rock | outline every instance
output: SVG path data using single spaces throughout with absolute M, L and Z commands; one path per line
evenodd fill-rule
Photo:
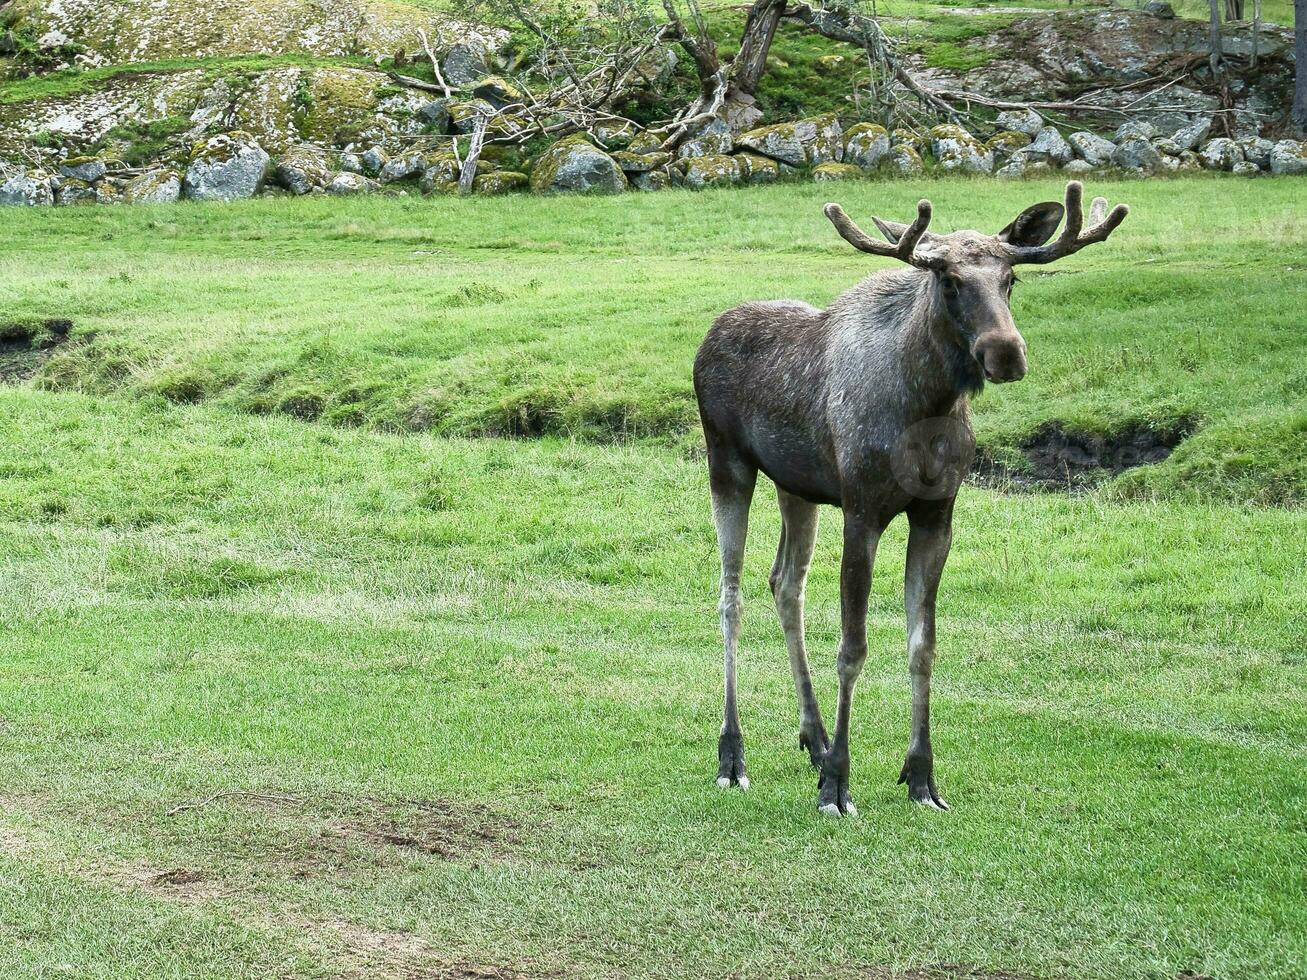
M 448 132 L 451 120 L 447 99 L 436 99 L 426 103 L 418 109 L 417 114 L 429 131 L 439 134 Z
M 1152 141 L 1155 148 L 1165 157 L 1177 157 L 1186 149 L 1170 138 L 1162 137 Z
M 1270 168 L 1270 162 L 1274 144 L 1270 140 L 1255 136 L 1250 136 L 1237 141 L 1244 155 L 1245 160 L 1252 163 L 1261 169 L 1266 170 Z
M 473 181 L 473 192 L 480 194 L 501 194 L 527 186 L 528 178 L 526 174 L 514 171 L 495 171 L 477 175 Z
M 381 146 L 373 146 L 363 153 L 360 157 L 363 174 L 376 178 L 389 161 L 389 156 Z
M 1182 172 L 1197 171 L 1201 169 L 1201 163 L 1197 153 L 1191 150 L 1184 150 L 1179 154 L 1178 161 L 1177 170 Z
M 1148 138 L 1138 135 L 1127 134 L 1117 144 L 1113 153 L 1112 162 L 1117 167 L 1128 170 L 1143 170 L 1150 173 L 1161 165 L 1161 155 Z
M 609 154 L 623 171 L 628 174 L 661 169 L 673 160 L 671 154 L 662 152 L 639 154 L 626 151 L 619 151 Z
M 901 143 L 892 146 L 890 152 L 885 159 L 885 165 L 889 171 L 901 176 L 913 176 L 922 173 L 924 166 L 920 155 L 912 146 L 906 143 Z
M 20 171 L 0 185 L 0 205 L 15 206 L 45 206 L 54 204 L 54 195 L 49 175 L 41 171 Z
M 1119 125 L 1112 138 L 1115 143 L 1119 144 L 1128 137 L 1141 138 L 1149 141 L 1158 134 L 1156 127 L 1146 121 L 1134 120 Z
M 724 120 L 714 119 L 699 129 L 677 147 L 677 156 L 681 159 L 692 157 L 729 154 L 734 147 L 731 131 Z
M 621 169 L 612 157 L 595 147 L 580 133 L 565 138 L 547 149 L 536 161 L 530 181 L 532 190 L 539 192 L 618 193 L 626 189 L 627 181 Z
M 1020 152 L 1029 162 L 1042 161 L 1060 167 L 1075 157 L 1073 148 L 1054 126 L 1045 126 L 1036 136 L 1030 145 Z
M 889 152 L 891 147 L 890 138 L 885 128 L 876 124 L 863 122 L 854 125 L 844 131 L 844 162 L 869 170 L 876 168 Z
M 427 160 L 427 168 L 423 173 L 419 185 L 423 193 L 442 192 L 448 193 L 456 190 L 461 168 L 458 160 L 452 153 L 436 154 Z
M 107 180 L 103 180 L 94 184 L 95 194 L 95 199 L 98 204 L 122 204 L 122 194 L 119 186 Z
M 54 203 L 59 206 L 68 206 L 83 203 L 95 203 L 97 199 L 96 191 L 93 185 L 87 181 L 76 178 L 66 178 L 54 193 Z
M 739 163 L 735 157 L 723 155 L 708 155 L 706 156 L 686 158 L 683 162 L 685 183 L 688 187 L 698 190 L 712 187 L 727 186 L 739 183 L 741 179 Z
M 1294 140 L 1286 139 L 1278 142 L 1274 145 L 1270 155 L 1270 169 L 1273 174 L 1282 175 L 1297 175 L 1307 173 L 1307 141 L 1301 143 Z
M 603 148 L 610 152 L 628 148 L 639 136 L 644 135 L 630 122 L 598 124 L 593 129 L 597 140 L 601 143 Z
M 776 161 L 759 155 L 747 153 L 740 153 L 735 155 L 739 168 L 741 179 L 748 183 L 756 184 L 773 182 L 779 177 L 782 165 Z
M 627 152 L 644 155 L 661 152 L 662 139 L 651 133 L 645 132 L 635 135 L 626 148 Z
M 275 167 L 275 178 L 278 184 L 295 195 L 305 195 L 316 189 L 325 189 L 332 179 L 332 173 L 320 155 L 306 148 L 294 148 L 284 155 Z
M 382 185 L 419 175 L 425 170 L 425 162 L 423 154 L 416 152 L 410 152 L 403 155 L 389 159 L 380 170 L 377 177 Z
M 929 140 L 910 130 L 897 128 L 891 131 L 891 145 L 896 146 L 902 144 L 908 145 L 920 154 L 929 145 Z
M 737 146 L 795 167 L 842 159 L 844 150 L 842 128 L 833 113 L 760 128 L 740 134 L 735 141 Z
M 986 142 L 985 146 L 993 153 L 996 165 L 1000 165 L 1014 158 L 1018 152 L 1028 146 L 1031 142 L 1031 136 L 1025 133 L 1008 130 L 997 133 Z
M 1149 0 L 1142 8 L 1144 13 L 1157 18 L 1162 19 L 1170 20 L 1175 18 L 1175 12 L 1170 3 L 1165 0 Z
M 642 191 L 656 191 L 668 189 L 673 185 L 670 177 L 664 170 L 635 173 L 631 181 L 633 187 Z
M 104 177 L 107 171 L 107 167 L 104 161 L 97 157 L 91 156 L 68 157 L 59 163 L 58 168 L 59 174 L 65 177 L 73 178 L 92 183 Z
M 816 166 L 812 171 L 812 178 L 816 181 L 836 181 L 854 179 L 862 179 L 865 175 L 863 169 L 856 165 L 831 161 L 827 161 Z
M 1026 162 L 1023 157 L 1018 156 L 1012 158 L 1009 162 L 995 172 L 995 177 L 999 179 L 1006 180 L 1020 179 L 1025 176 L 1026 166 Z
M 993 171 L 994 159 L 993 153 L 962 127 L 951 124 L 943 124 L 930 129 L 931 152 L 941 169 L 948 171 L 956 171 L 976 173 L 989 173 Z
M 480 80 L 471 90 L 472 94 L 477 98 L 484 100 L 497 109 L 501 109 L 507 106 L 524 102 L 525 96 L 523 92 L 509 81 L 499 76 L 490 76 Z
M 215 136 L 197 145 L 185 173 L 184 188 L 187 197 L 196 200 L 229 201 L 253 197 L 262 187 L 272 165 L 269 156 L 247 133 L 231 132 Z
M 1116 148 L 1112 142 L 1089 132 L 1082 131 L 1069 134 L 1067 141 L 1077 157 L 1095 167 L 1105 166 L 1110 164 Z
M 1197 152 L 1204 168 L 1211 170 L 1230 171 L 1235 163 L 1243 161 L 1243 154 L 1237 143 L 1227 138 L 1216 138 L 1209 141 Z
M 340 172 L 326 188 L 327 193 L 337 196 L 347 196 L 375 191 L 378 186 L 371 180 L 363 175 L 350 172 Z
M 441 63 L 442 73 L 447 82 L 452 86 L 468 86 L 487 73 L 484 55 L 479 49 L 465 43 L 457 43 L 450 48 Z
M 363 163 L 360 155 L 352 152 L 345 152 L 340 155 L 340 165 L 342 171 L 358 174 L 363 174 Z
M 122 201 L 129 204 L 151 204 L 174 203 L 180 199 L 182 187 L 181 177 L 174 170 L 156 170 L 139 175 L 127 183 L 122 190 Z
M 1204 117 L 1176 131 L 1171 138 L 1181 150 L 1195 150 L 1207 137 L 1212 126 L 1212 121 L 1210 117 Z
M 1095 165 L 1083 159 L 1073 159 L 1065 164 L 1062 168 L 1063 172 L 1068 174 L 1081 175 L 1095 171 L 1097 169 Z
M 1018 111 L 1005 111 L 998 114 L 995 123 L 999 129 L 1012 131 L 1024 134 L 1033 138 L 1046 126 L 1044 119 L 1033 109 Z
M 1244 160 L 1234 164 L 1231 169 L 1231 174 L 1242 176 L 1257 176 L 1261 171 L 1257 164 Z
M 488 101 L 478 99 L 448 104 L 452 128 L 459 134 L 469 134 L 473 132 L 479 115 L 492 116 L 495 112 L 495 108 Z

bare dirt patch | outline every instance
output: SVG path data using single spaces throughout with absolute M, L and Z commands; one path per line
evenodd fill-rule
M 1153 425 L 1133 425 L 1111 433 L 1090 433 L 1070 429 L 1057 422 L 1046 423 L 1020 443 L 1020 449 L 1026 459 L 1027 466 L 1015 468 L 983 455 L 978 455 L 973 470 L 974 477 L 982 484 L 1005 490 L 1081 491 L 1133 467 L 1156 464 L 1167 459 L 1179 444 L 1195 430 L 1197 424 L 1191 419 L 1179 419 L 1171 422 Z
M 16 321 L 0 324 L 0 384 L 14 384 L 30 379 L 50 357 L 57 348 L 68 343 L 73 325 L 72 321 L 64 318 L 50 318 L 39 321 Z

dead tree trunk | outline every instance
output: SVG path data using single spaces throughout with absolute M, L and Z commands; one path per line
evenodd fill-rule
M 1222 65 L 1221 25 L 1219 0 L 1209 0 L 1210 9 L 1209 52 L 1209 65 L 1214 76 L 1220 76 Z
M 737 93 L 754 97 L 766 69 L 766 60 L 778 25 L 786 7 L 786 0 L 755 0 L 749 11 L 741 38 L 740 49 L 733 62 L 731 94 Z
M 480 155 L 482 150 L 490 116 L 484 113 L 478 113 L 473 131 L 467 156 L 464 160 L 460 169 L 458 189 L 460 194 L 466 195 L 472 192 Z
M 1225 0 L 1225 17 L 1226 21 L 1233 21 L 1242 20 L 1244 15 L 1244 0 Z
M 1300 135 L 1307 135 L 1307 0 L 1295 0 L 1295 81 L 1292 114 L 1292 122 Z

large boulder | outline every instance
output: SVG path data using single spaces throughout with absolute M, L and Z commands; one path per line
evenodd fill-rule
M 892 173 L 902 176 L 913 176 L 921 174 L 925 168 L 920 155 L 914 147 L 907 143 L 898 143 L 893 145 L 885 160 L 885 167 Z
M 655 191 L 668 189 L 673 186 L 671 176 L 665 171 L 659 170 L 657 171 L 639 172 L 632 175 L 631 184 L 635 189 L 643 191 Z
M 107 172 L 107 166 L 103 159 L 93 156 L 68 157 L 59 163 L 58 168 L 59 175 L 92 183 L 104 177 Z
M 1022 150 L 1032 142 L 1031 136 L 1025 133 L 1011 130 L 1005 130 L 997 133 L 987 141 L 985 145 L 993 154 L 996 165 L 1001 165 L 1012 159 Z
M 376 190 L 378 185 L 364 175 L 350 172 L 340 172 L 326 188 L 327 193 L 337 196 L 348 196 L 372 192 Z
M 815 166 L 812 171 L 812 178 L 816 181 L 839 181 L 853 179 L 862 179 L 865 175 L 863 169 L 853 164 L 828 161 Z
M 864 122 L 853 125 L 844 132 L 844 145 L 843 162 L 870 170 L 877 167 L 890 151 L 891 144 L 889 135 L 885 128 L 877 124 Z
M 218 134 L 196 145 L 185 174 L 184 188 L 187 198 L 204 201 L 229 201 L 251 197 L 261 190 L 271 167 L 269 155 L 247 134 L 240 132 Z
M 54 191 L 49 175 L 41 171 L 20 171 L 0 184 L 0 205 L 15 206 L 37 206 L 52 205 L 54 201 Z
M 738 164 L 741 180 L 752 184 L 773 182 L 780 176 L 782 165 L 770 158 L 748 153 L 740 153 L 735 155 Z
M 458 43 L 453 45 L 445 55 L 441 65 L 443 77 L 450 85 L 460 87 L 469 85 L 487 73 L 485 54 L 480 48 L 464 43 Z
M 1270 155 L 1270 169 L 1272 173 L 1279 175 L 1297 175 L 1307 173 L 1307 141 L 1302 142 L 1286 139 L 1275 143 Z
M 1070 134 L 1067 138 L 1067 143 L 1071 146 L 1077 157 L 1095 167 L 1107 166 L 1111 163 L 1116 147 L 1112 142 L 1092 133 L 1082 131 Z
M 390 158 L 379 171 L 377 178 L 381 184 L 387 184 L 422 174 L 425 168 L 425 159 L 423 153 L 412 151 L 396 157 Z
M 122 189 L 122 199 L 125 204 L 147 204 L 174 203 L 180 199 L 183 182 L 177 172 L 172 170 L 157 170 L 141 174 L 129 181 Z
M 283 156 L 276 166 L 275 175 L 277 182 L 285 189 L 296 195 L 305 195 L 317 189 L 325 189 L 332 179 L 332 172 L 320 154 L 303 147 L 293 149 Z
M 995 121 L 999 129 L 1022 133 L 1033 138 L 1044 128 L 1046 124 L 1043 118 L 1033 108 L 1019 111 L 1006 111 L 999 113 Z
M 843 131 L 834 113 L 750 130 L 735 138 L 736 146 L 796 167 L 842 159 L 844 151 Z
M 677 156 L 682 159 L 691 157 L 729 154 L 734 148 L 732 133 L 725 121 L 720 119 L 714 119 L 693 132 L 677 148 Z
M 524 173 L 513 171 L 501 170 L 477 175 L 473 181 L 473 193 L 491 195 L 505 193 L 527 186 L 529 179 Z
M 1113 153 L 1112 162 L 1115 166 L 1128 170 L 1140 170 L 1153 173 L 1161 164 L 1162 156 L 1146 136 L 1128 134 L 1118 141 Z
M 1196 150 L 1206 139 L 1212 127 L 1212 121 L 1210 117 L 1203 117 L 1192 123 L 1177 130 L 1171 138 L 1178 145 L 1181 150 Z
M 1112 139 L 1115 143 L 1119 143 L 1128 138 L 1139 138 L 1150 140 L 1158 135 L 1157 128 L 1150 123 L 1140 120 L 1132 120 L 1121 124 L 1114 133 Z
M 612 157 L 595 147 L 580 133 L 565 138 L 547 149 L 536 161 L 530 180 L 532 190 L 539 192 L 619 193 L 627 188 L 627 181 L 619 165 Z
M 448 99 L 438 98 L 423 104 L 417 111 L 417 117 L 422 120 L 428 130 L 440 134 L 447 132 L 451 121 L 448 106 Z
M 723 155 L 707 155 L 698 157 L 685 158 L 682 163 L 685 185 L 693 189 L 701 189 L 738 184 L 741 179 L 739 163 L 735 157 Z
M 1199 151 L 1199 157 L 1205 169 L 1221 171 L 1230 171 L 1235 164 L 1243 161 L 1243 154 L 1238 144 L 1227 138 L 1217 138 L 1208 141 Z
M 994 153 L 962 127 L 951 124 L 943 124 L 930 129 L 931 153 L 942 170 L 976 173 L 989 173 L 993 171 Z
M 1249 161 L 1244 160 L 1234 164 L 1231 169 L 1231 173 L 1238 176 L 1255 176 L 1260 175 L 1261 171 L 1257 164 Z
M 1021 152 L 1028 162 L 1045 162 L 1055 166 L 1061 166 L 1073 159 L 1075 155 L 1073 148 L 1054 126 L 1045 126 L 1035 137 L 1031 144 Z
M 1267 139 L 1256 136 L 1250 136 L 1237 141 L 1246 161 L 1255 164 L 1259 169 L 1266 170 L 1270 168 L 1271 155 L 1275 144 Z
M 625 174 L 630 174 L 662 169 L 672 160 L 671 154 L 666 152 L 638 153 L 627 151 L 617 151 L 610 155 L 618 164 Z
M 84 203 L 94 203 L 97 199 L 95 187 L 89 182 L 76 178 L 65 178 L 54 192 L 54 203 L 59 206 L 67 206 Z
M 453 152 L 434 155 L 426 160 L 426 167 L 418 184 L 423 193 L 451 193 L 457 189 L 461 168 L 460 162 Z
M 359 157 L 362 168 L 361 172 L 370 177 L 377 177 L 389 161 L 389 155 L 382 146 L 372 146 Z

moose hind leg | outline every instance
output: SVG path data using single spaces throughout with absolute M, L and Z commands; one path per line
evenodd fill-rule
M 806 581 L 815 545 L 818 523 L 818 505 L 814 505 L 777 487 L 778 499 L 782 517 L 782 535 L 770 582 L 785 636 L 800 713 L 799 746 L 807 751 L 812 765 L 818 769 L 829 746 L 829 740 L 813 689 L 804 638 L 804 602 Z
M 750 506 L 757 472 L 741 463 L 731 465 L 710 457 L 710 473 L 714 517 L 721 556 L 720 619 L 724 646 L 724 676 L 725 684 L 724 717 L 719 739 L 717 786 L 724 788 L 735 785 L 747 790 L 748 784 L 737 702 L 736 663 L 743 606 L 740 586 Z

